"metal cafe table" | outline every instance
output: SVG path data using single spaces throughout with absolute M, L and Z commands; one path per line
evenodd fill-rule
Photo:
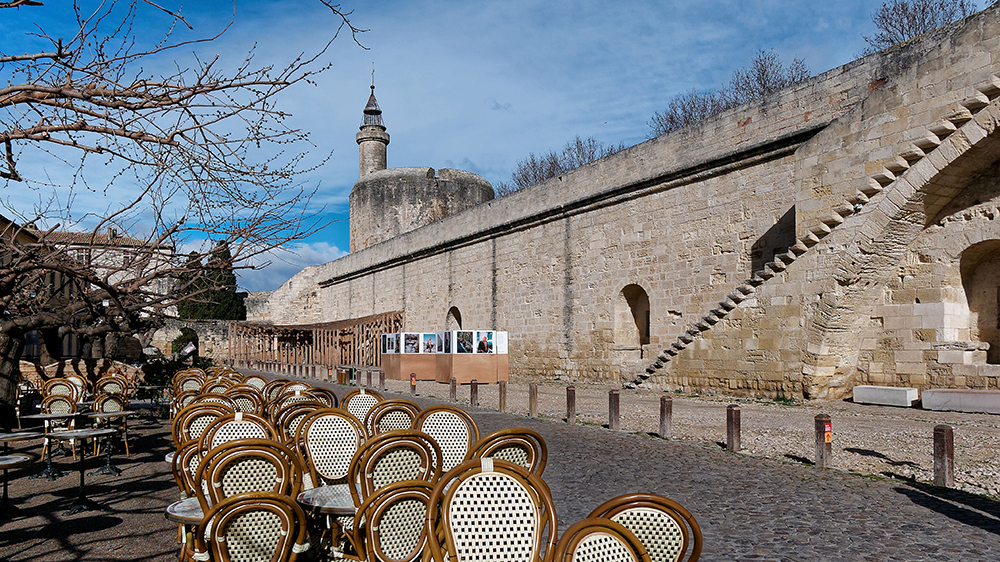
M 46 467 L 42 472 L 32 476 L 32 478 L 39 478 L 44 477 L 51 481 L 59 477 L 63 476 L 63 472 L 52 466 L 52 456 L 53 452 L 51 447 L 52 439 L 48 437 L 51 432 L 47 430 L 43 436 L 47 438 L 45 445 Z M 81 414 L 74 412 L 72 413 L 45 413 L 26 415 L 20 417 L 21 420 L 35 420 L 44 422 L 78 418 Z M 59 446 L 62 447 L 61 441 Z
M 34 457 L 30 455 L 21 453 L 9 454 L 9 443 L 25 440 L 44 437 L 42 433 L 22 431 L 11 433 L 0 433 L 0 439 L 3 443 L 3 453 L 0 457 L 0 465 L 3 471 L 2 497 L 0 497 L 0 518 L 6 517 L 16 508 L 10 505 L 8 493 L 8 469 L 24 465 L 32 461 Z
M 96 421 L 109 420 L 124 418 L 139 413 L 133 410 L 127 410 L 118 412 L 90 412 L 81 415 Z M 105 465 L 91 474 L 110 474 L 118 476 L 122 470 L 110 464 L 111 442 L 111 435 L 105 436 L 104 448 L 105 446 L 107 461 Z M 123 437 L 127 438 L 127 429 Z
M 80 444 L 78 467 L 80 478 L 79 493 L 77 498 L 66 513 L 71 515 L 81 511 L 102 509 L 100 505 L 86 497 L 85 490 L 85 444 L 87 439 L 95 439 L 109 437 L 118 431 L 108 428 L 82 429 L 64 430 L 51 432 L 47 436 L 53 439 L 79 440 Z M 110 448 L 106 452 L 106 466 L 110 466 Z
M 338 516 L 351 516 L 355 515 L 356 508 L 353 501 L 348 484 L 335 484 L 337 485 L 322 486 L 306 490 L 300 493 L 296 499 L 298 503 L 306 507 L 315 509 L 324 514 Z

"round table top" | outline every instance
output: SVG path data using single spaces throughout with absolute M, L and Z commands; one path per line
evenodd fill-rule
M 94 419 L 110 419 L 124 417 L 139 413 L 134 410 L 124 410 L 126 411 L 112 412 L 90 412 L 82 415 Z
M 14 454 L 0 455 L 0 468 L 5 469 L 16 467 L 26 464 L 34 460 L 32 456 L 24 454 L 16 453 Z
M 169 520 L 179 523 L 192 524 L 197 524 L 201 522 L 204 516 L 200 503 L 197 497 L 191 497 L 173 503 L 167 506 L 165 513 L 165 517 Z
M 21 432 L 5 433 L 0 433 L 0 442 L 14 442 L 28 439 L 44 437 L 44 434 L 36 432 L 22 431 Z
M 47 436 L 53 439 L 82 439 L 104 437 L 110 436 L 116 434 L 117 430 L 109 428 L 85 428 L 81 429 L 63 430 L 50 432 Z
M 348 484 L 336 484 L 338 485 L 322 486 L 303 491 L 297 496 L 297 502 L 307 507 L 317 508 L 321 513 L 335 515 L 354 515 L 356 510 Z
M 43 413 L 20 416 L 21 419 L 34 420 L 54 420 L 75 418 L 80 416 L 83 414 L 76 412 L 71 413 Z

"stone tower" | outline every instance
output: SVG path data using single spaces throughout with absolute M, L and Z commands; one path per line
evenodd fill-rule
M 372 87 L 372 93 L 364 110 L 364 119 L 356 138 L 359 145 L 359 179 L 355 184 L 350 195 L 350 252 L 356 252 L 467 209 L 494 198 L 494 190 L 488 181 L 473 173 L 461 170 L 418 167 L 387 169 L 386 149 L 389 139 Z
M 371 85 L 372 91 L 363 113 L 363 122 L 356 136 L 356 140 L 359 145 L 359 179 L 374 171 L 387 169 L 387 146 L 390 140 L 382 119 L 382 113 L 377 103 L 374 93 L 375 86 Z

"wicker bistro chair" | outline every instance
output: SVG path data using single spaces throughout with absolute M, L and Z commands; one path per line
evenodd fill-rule
M 77 407 L 75 397 L 59 394 L 54 394 L 45 397 L 40 404 L 40 412 L 44 414 L 71 414 L 77 412 Z M 75 421 L 72 417 L 67 419 L 53 420 L 46 420 L 44 423 L 44 430 L 46 434 L 54 430 L 63 429 L 75 429 Z M 75 460 L 76 454 L 75 440 L 70 440 L 70 447 Z M 49 450 L 49 439 L 46 437 L 44 441 L 45 448 Z
M 174 394 L 171 403 L 170 418 L 174 419 L 178 412 L 195 401 L 198 395 L 198 391 L 181 391 L 180 393 Z
M 233 496 L 222 501 L 207 512 L 195 535 L 195 550 L 194 557 L 195 561 L 240 562 L 294 562 L 300 554 L 309 549 L 304 513 L 294 500 L 283 495 L 258 492 Z
M 375 562 L 415 562 L 422 560 L 427 542 L 426 524 L 426 514 L 433 488 L 431 483 L 421 480 L 404 480 L 384 487 L 368 497 L 358 510 L 357 518 L 368 523 L 352 529 L 352 544 L 359 545 L 359 558 Z
M 77 390 L 77 400 L 83 400 L 88 395 L 90 388 L 89 381 L 85 377 L 75 373 L 64 374 L 64 378 L 76 386 Z
M 363 388 L 359 388 L 346 393 L 341 401 L 341 407 L 349 412 L 360 420 L 365 420 L 370 409 L 377 403 L 383 400 L 382 394 Z
M 624 526 L 609 519 L 597 518 L 587 518 L 569 527 L 560 538 L 550 562 L 652 562 L 643 545 L 635 535 Z
M 277 412 L 290 404 L 307 401 L 314 402 L 319 401 L 315 395 L 310 390 L 296 390 L 286 393 L 282 393 L 266 404 L 264 409 L 265 415 L 268 419 L 276 420 Z
M 277 432 L 269 422 L 261 416 L 240 412 L 222 415 L 207 425 L 200 437 L 200 447 L 202 458 L 214 448 L 231 441 L 242 439 L 268 439 L 278 442 L 279 438 Z
M 172 432 L 175 448 L 178 450 L 189 441 L 198 441 L 204 430 L 211 422 L 220 417 L 228 414 L 235 413 L 233 409 L 223 404 L 215 403 L 205 403 L 197 402 L 184 408 L 174 416 L 172 427 Z
M 196 398 L 195 401 L 199 403 L 217 403 L 225 405 L 235 411 L 238 409 L 234 399 L 222 393 L 199 393 Z
M 237 411 L 259 415 L 263 415 L 264 411 L 263 399 L 259 392 L 251 387 L 244 387 L 240 386 L 229 389 L 224 394 L 232 399 L 236 405 Z M 248 388 L 252 390 L 245 390 Z
M 337 408 L 339 405 L 339 401 L 335 393 L 330 389 L 323 387 L 313 386 L 308 391 L 318 400 L 326 404 L 326 407 Z
M 187 442 L 177 450 L 171 462 L 171 471 L 176 484 L 180 492 L 180 499 L 195 497 L 197 486 L 195 482 L 195 476 L 200 465 L 200 443 L 196 440 L 192 440 Z
M 242 384 L 252 386 L 256 388 L 263 393 L 262 391 L 269 381 L 264 377 L 260 375 L 255 374 L 251 374 L 245 376 Z
M 175 395 L 185 391 L 199 391 L 205 382 L 205 378 L 203 374 L 182 371 L 174 375 L 172 382 L 174 393 Z
M 347 411 L 335 408 L 324 408 L 315 411 L 302 420 L 296 442 L 296 448 L 304 468 L 309 471 L 305 479 L 304 488 L 308 489 L 317 486 L 347 483 L 347 477 L 351 461 L 358 449 L 368 438 L 362 423 Z
M 282 388 L 287 384 L 292 382 L 291 380 L 282 378 L 270 380 L 263 388 L 262 393 L 267 402 L 273 401 L 280 393 Z
M 702 548 L 702 534 L 698 523 L 689 511 L 674 500 L 654 494 L 637 493 L 616 497 L 600 505 L 589 516 L 609 519 L 625 526 L 638 538 L 648 552 L 652 562 L 695 562 L 699 559 Z M 688 554 L 688 546 L 692 548 Z
M 303 471 L 298 458 L 289 448 L 275 441 L 267 439 L 241 439 L 227 442 L 209 451 L 201 460 L 193 481 L 202 484 L 194 489 L 204 513 L 226 498 L 249 492 L 270 492 L 295 498 L 301 490 Z
M 93 411 L 100 413 L 109 413 L 126 412 L 129 408 L 129 402 L 124 394 L 98 394 L 93 405 Z M 115 426 L 119 428 L 121 440 L 124 444 L 127 458 L 130 454 L 128 440 L 128 431 L 127 416 L 123 416 L 118 418 L 101 420 L 96 420 L 95 426 L 103 425 L 107 427 Z M 95 454 L 99 454 L 100 440 L 95 438 L 94 445 Z
M 436 485 L 429 501 L 427 516 L 428 542 L 430 558 L 436 562 L 464 562 L 476 560 L 502 560 L 510 562 L 541 562 L 548 559 L 556 545 L 557 521 L 549 487 L 537 476 L 515 464 L 487 457 L 464 462 L 447 472 Z
M 472 417 L 463 410 L 452 405 L 437 405 L 424 409 L 414 421 L 412 427 L 429 435 L 438 443 L 443 453 L 444 463 L 442 469 L 447 471 L 461 463 L 465 458 L 468 451 L 471 447 L 480 437 L 478 427 Z
M 75 403 L 82 399 L 83 395 L 80 391 L 80 387 L 75 383 L 66 378 L 54 378 L 45 382 L 40 390 L 43 397 L 54 396 L 52 395 L 66 396 Z
M 273 423 L 279 433 L 281 441 L 290 446 L 294 446 L 297 441 L 298 433 L 302 421 L 310 414 L 320 409 L 329 408 L 321 402 L 314 400 L 293 402 L 277 411 L 273 418 Z
M 374 435 L 400 429 L 407 429 L 412 427 L 413 422 L 419 414 L 420 408 L 414 403 L 404 399 L 391 399 L 380 401 L 368 411 L 365 421 L 366 427 L 370 435 Z
M 524 428 L 510 428 L 499 430 L 481 438 L 469 449 L 465 460 L 486 457 L 498 458 L 512 462 L 526 468 L 536 475 L 541 476 L 547 460 L 547 447 L 542 437 L 535 431 Z
M 119 394 L 126 395 L 129 390 L 128 380 L 119 375 L 105 375 L 98 380 L 94 386 L 94 395 L 109 394 Z
M 407 429 L 384 433 L 370 438 L 359 448 L 351 462 L 348 480 L 357 484 L 350 489 L 356 506 L 360 506 L 365 499 L 380 489 L 395 482 L 406 480 L 421 480 L 434 484 L 441 478 L 442 454 L 440 448 L 429 435 L 422 432 Z
M 308 391 L 312 389 L 312 385 L 306 382 L 302 381 L 289 381 L 283 385 L 280 389 L 279 394 L 290 393 L 296 391 Z
M 199 389 L 202 394 L 215 393 L 223 394 L 228 389 L 235 385 L 235 383 L 229 379 L 215 378 L 210 378 Z

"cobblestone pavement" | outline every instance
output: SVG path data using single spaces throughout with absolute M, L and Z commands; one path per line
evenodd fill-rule
M 504 427 L 523 426 L 539 431 L 548 443 L 549 459 L 544 476 L 552 489 L 561 531 L 607 499 L 625 493 L 644 491 L 662 494 L 679 501 L 695 515 L 704 533 L 703 561 L 757 560 L 938 560 L 987 561 L 1000 559 L 1000 502 L 957 490 L 940 489 L 915 481 L 865 477 L 838 470 L 821 470 L 793 460 L 779 460 L 726 452 L 711 440 L 657 439 L 639 431 L 612 432 L 595 424 L 572 425 L 471 408 L 483 433 Z M 41 469 L 39 464 L 11 471 L 11 497 L 23 512 L 0 524 L 0 560 L 63 561 L 176 560 L 176 526 L 163 518 L 163 508 L 178 496 L 163 455 L 172 448 L 167 424 L 149 425 L 139 422 L 130 425 L 133 456 L 114 460 L 125 471 L 118 477 L 87 475 L 87 495 L 105 506 L 107 510 L 64 515 L 76 495 L 79 482 L 72 459 L 56 460 L 68 474 L 52 482 L 26 478 Z M 39 452 L 39 442 L 17 444 L 13 449 Z M 423 393 L 415 400 L 423 406 L 439 401 Z M 88 472 L 100 465 L 99 459 L 87 458 Z M 333 387 L 342 395 L 345 387 Z

